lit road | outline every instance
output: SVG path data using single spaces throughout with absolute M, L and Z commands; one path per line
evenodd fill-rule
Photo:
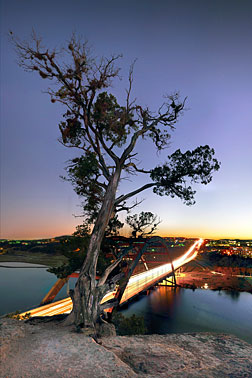
M 167 277 L 168 274 L 172 272 L 172 267 L 170 263 L 168 263 L 163 265 L 147 271 L 133 276 L 131 277 L 124 293 L 122 299 L 120 303 L 122 303 L 128 300 L 142 291 L 146 290 L 153 285 L 158 282 L 163 278 Z M 186 263 L 190 261 L 196 257 L 197 253 L 196 247 L 199 247 L 204 240 L 200 239 L 193 244 L 182 256 L 173 261 L 173 265 L 175 270 Z M 102 302 L 105 300 L 103 298 Z
M 172 271 L 172 267 L 170 263 L 168 263 L 152 269 L 135 275 L 130 278 L 127 286 L 120 303 L 121 304 L 126 301 L 135 296 L 142 291 L 146 290 L 152 286 L 156 283 L 168 276 Z M 70 297 L 69 297 L 62 300 L 45 305 L 28 311 L 31 317 L 38 316 L 50 316 L 57 315 L 65 313 L 70 313 L 72 309 L 72 302 Z M 187 263 L 193 259 L 197 256 L 198 250 L 204 240 L 199 238 L 184 254 L 173 261 L 173 265 L 175 270 L 181 266 Z M 104 296 L 101 302 L 102 303 L 106 302 L 114 297 L 115 292 L 111 292 Z M 21 314 L 20 313 L 20 317 L 24 316 L 28 312 L 25 312 Z

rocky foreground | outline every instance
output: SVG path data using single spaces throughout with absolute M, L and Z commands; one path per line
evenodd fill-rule
M 0 319 L 1 348 L 0 346 L 1 370 L 0 376 L 4 378 L 19 377 L 45 378 L 50 377 L 75 377 L 94 378 L 155 377 L 252 377 L 252 349 L 251 345 L 233 336 L 205 333 L 113 337 L 102 338 L 100 345 L 92 338 L 76 332 L 57 323 L 48 323 L 30 324 L 11 319 Z

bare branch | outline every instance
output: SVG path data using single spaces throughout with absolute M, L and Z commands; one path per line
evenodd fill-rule
M 116 261 L 114 261 L 111 265 L 107 267 L 102 276 L 99 280 L 98 284 L 97 286 L 99 287 L 105 284 L 106 281 L 109 275 L 118 265 L 122 260 L 124 256 L 125 257 L 128 254 L 131 249 L 132 251 L 133 246 L 132 245 L 127 248 L 125 248 Z
M 136 164 L 132 162 L 126 164 L 122 167 L 127 170 L 129 170 L 127 169 L 131 167 L 135 169 L 133 170 L 140 173 L 149 174 L 151 173 L 151 170 L 146 171 L 148 170 L 146 170 L 137 168 Z
M 115 207 L 122 202 L 127 200 L 129 198 L 136 195 L 137 194 L 145 190 L 154 186 L 160 185 L 155 182 L 153 182 L 151 183 L 146 184 L 139 188 L 125 195 L 122 195 L 116 199 L 114 205 Z
M 126 110 L 128 114 L 130 110 L 135 101 L 134 99 L 134 101 L 130 103 L 130 98 L 132 87 L 133 80 L 133 76 L 134 66 L 137 60 L 136 58 L 133 63 L 132 63 L 130 67 L 128 79 L 129 81 L 129 87 L 126 91 L 127 96 L 126 101 Z
M 101 152 L 99 148 L 94 142 L 93 138 L 92 138 L 88 127 L 85 123 L 85 130 L 88 137 L 89 142 L 93 149 L 96 153 L 98 157 L 101 167 L 104 176 L 108 181 L 110 180 L 110 176 L 109 169 L 108 169 L 105 161 Z
M 124 211 L 130 212 L 132 209 L 140 205 L 144 200 L 138 201 L 136 199 L 132 206 L 126 206 L 126 201 L 123 202 L 123 204 L 117 206 L 115 211 L 117 212 Z

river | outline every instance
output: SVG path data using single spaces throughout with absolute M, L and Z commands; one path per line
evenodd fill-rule
M 13 262 L 11 263 L 0 263 L 0 315 L 16 311 L 17 310 L 22 312 L 30 308 L 38 306 L 42 300 L 57 280 L 57 277 L 53 274 L 47 272 L 47 268 L 42 265 L 25 263 L 17 263 Z M 66 286 L 64 286 L 59 294 L 57 295 L 56 300 L 66 297 Z
M 148 333 L 156 333 L 160 334 L 188 332 L 209 332 L 230 333 L 252 344 L 252 295 L 248 293 L 221 291 L 215 291 L 200 289 L 195 290 L 178 288 L 175 290 L 169 287 L 157 287 L 147 295 L 139 295 L 135 301 L 131 302 L 128 306 L 123 308 L 123 315 L 128 316 L 133 314 L 140 315 L 144 317 Z M 23 263 L 4 263 L 0 264 L 10 268 L 0 267 L 0 315 L 19 310 L 24 311 L 37 306 L 45 295 L 56 281 L 56 276 L 47 272 L 45 267 L 42 266 Z M 66 287 L 64 287 L 55 300 L 66 297 Z M 70 287 L 74 286 L 74 279 L 71 279 Z

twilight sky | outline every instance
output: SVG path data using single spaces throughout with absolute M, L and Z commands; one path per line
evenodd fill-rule
M 221 161 L 221 170 L 214 174 L 213 182 L 207 186 L 197 186 L 196 205 L 188 207 L 178 199 L 157 196 L 150 190 L 139 195 L 137 200 L 146 199 L 134 212 L 151 211 L 163 219 L 158 231 L 160 235 L 215 238 L 252 238 L 252 42 L 252 0 L 140 0 L 136 1 L 100 0 L 54 0 L 41 2 L 30 0 L 1 0 L 1 113 L 1 238 L 34 238 L 49 237 L 72 233 L 81 220 L 73 216 L 81 213 L 80 201 L 69 183 L 62 182 L 59 176 L 63 174 L 66 161 L 75 154 L 58 143 L 58 125 L 64 110 L 60 105 L 51 104 L 48 96 L 41 92 L 46 90 L 49 84 L 34 74 L 24 72 L 16 63 L 16 57 L 7 35 L 10 29 L 22 39 L 29 39 L 32 28 L 44 39 L 45 46 L 60 47 L 75 32 L 88 40 L 96 56 L 122 53 L 121 67 L 123 79 L 114 83 L 113 92 L 123 103 L 129 65 L 137 58 L 134 74 L 133 97 L 137 97 L 139 103 L 156 110 L 163 101 L 163 95 L 179 90 L 182 97 L 188 96 L 187 109 L 172 135 L 170 148 L 158 156 L 150 144 L 139 143 L 137 147 L 140 159 L 146 168 L 157 165 L 178 148 L 183 151 L 207 144 L 215 149 L 217 158 Z M 123 193 L 149 181 L 142 176 L 122 183 L 119 190 Z

